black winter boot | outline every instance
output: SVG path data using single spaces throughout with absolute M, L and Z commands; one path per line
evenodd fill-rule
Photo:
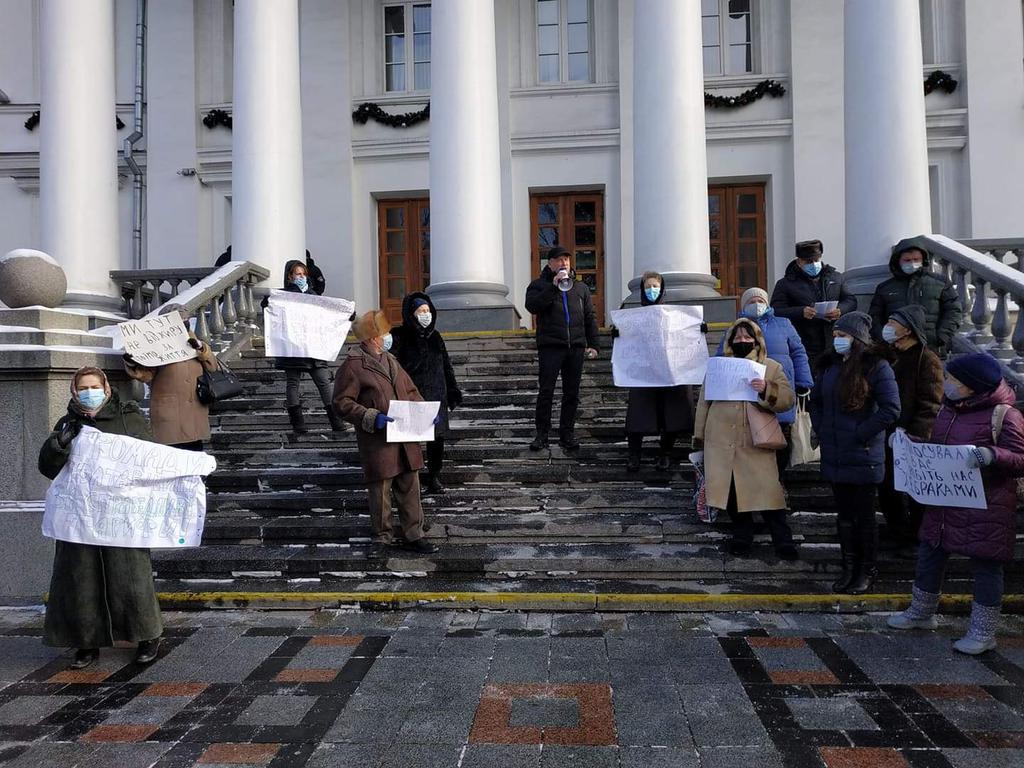
M 529 450 L 536 452 L 547 448 L 549 444 L 549 436 L 547 432 L 542 431 L 538 431 L 533 440 L 529 445 Z
M 305 423 L 301 404 L 294 406 L 288 406 L 287 409 L 292 430 L 295 434 L 304 434 L 308 432 Z
M 328 407 L 326 410 L 332 431 L 341 433 L 347 431 L 352 428 L 348 423 L 341 419 L 335 411 L 333 407 Z
M 874 510 L 865 511 L 865 515 L 872 515 L 870 522 L 862 520 L 858 530 L 860 545 L 861 562 L 858 576 L 848 588 L 849 594 L 863 594 L 870 591 L 877 576 L 877 530 L 873 516 Z
M 848 521 L 840 521 L 836 524 L 841 553 L 841 573 L 839 577 L 831 586 L 833 593 L 846 593 L 859 575 L 859 562 L 856 529 L 853 523 Z

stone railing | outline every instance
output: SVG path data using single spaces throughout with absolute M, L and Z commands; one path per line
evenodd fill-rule
M 933 268 L 952 282 L 959 296 L 964 315 L 964 322 L 954 343 L 954 351 L 985 350 L 1000 360 L 1009 379 L 1013 381 L 1019 396 L 1024 396 L 1024 313 L 1017 310 L 1024 302 L 1024 240 L 974 240 L 961 242 L 941 235 L 931 235 L 920 238 L 933 255 Z M 1014 261 L 1014 266 L 1007 265 L 1003 260 Z
M 119 271 L 111 272 L 111 279 L 120 287 L 127 304 L 127 314 L 132 319 L 177 310 L 185 317 L 195 318 L 195 335 L 209 344 L 219 354 L 229 356 L 245 347 L 253 337 L 261 335 L 261 313 L 254 295 L 253 287 L 268 278 L 269 270 L 249 262 L 230 262 L 219 268 L 191 268 Z M 165 293 L 161 287 L 166 283 L 170 290 Z M 185 290 L 180 290 L 182 283 L 187 284 Z

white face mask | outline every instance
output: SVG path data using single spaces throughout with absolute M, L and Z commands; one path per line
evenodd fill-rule
M 760 302 L 751 302 L 744 307 L 744 312 L 748 317 L 757 318 L 763 315 L 768 309 L 767 305 Z
M 422 313 L 416 313 L 416 318 L 421 327 L 426 328 L 431 324 L 433 318 L 432 313 L 428 312 Z

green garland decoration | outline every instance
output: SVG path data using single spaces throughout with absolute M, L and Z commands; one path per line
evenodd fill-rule
M 722 109 L 733 109 L 751 104 L 767 96 L 778 98 L 782 97 L 786 92 L 786 88 L 776 80 L 769 79 L 757 83 L 754 87 L 735 96 L 720 96 L 704 92 L 705 108 Z
M 926 96 L 935 91 L 940 90 L 950 94 L 954 92 L 958 86 L 958 81 L 945 71 L 941 70 L 935 70 L 924 80 L 924 92 Z
M 371 119 L 385 126 L 400 128 L 406 128 L 428 120 L 430 115 L 430 106 L 429 101 L 424 108 L 418 111 L 394 115 L 387 113 L 377 103 L 367 102 L 359 105 L 352 115 L 354 122 L 361 124 L 365 124 Z
M 29 131 L 33 131 L 39 124 L 41 115 L 40 110 L 35 110 L 24 123 L 24 127 Z M 115 115 L 115 123 L 117 130 L 122 130 L 125 126 L 124 122 L 119 118 L 121 117 Z
M 233 119 L 231 114 L 224 110 L 215 108 L 210 110 L 202 119 L 203 124 L 209 129 L 213 129 L 219 125 L 227 128 L 233 130 Z

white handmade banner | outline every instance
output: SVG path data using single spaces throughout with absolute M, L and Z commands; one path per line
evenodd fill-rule
M 704 400 L 709 401 L 745 401 L 756 402 L 760 396 L 750 385 L 754 379 L 764 378 L 766 365 L 745 358 L 723 357 L 714 357 L 708 361 L 706 375 L 704 382 Z
M 73 441 L 68 461 L 47 490 L 42 528 L 43 536 L 69 542 L 120 547 L 160 548 L 196 547 L 200 545 L 206 512 L 206 488 L 201 478 L 216 469 L 216 459 L 204 453 L 187 451 L 129 437 L 104 433 L 90 427 L 84 427 Z
M 434 421 L 439 411 L 440 401 L 405 401 L 391 400 L 389 406 L 388 415 L 395 420 L 387 424 L 386 440 L 390 443 L 399 442 L 430 442 L 434 440 Z
M 124 351 L 138 364 L 148 367 L 154 367 L 196 358 L 197 351 L 189 345 L 189 336 L 180 315 L 176 310 L 167 314 L 128 321 L 118 324 L 123 339 Z
M 967 445 L 948 445 L 913 442 L 903 429 L 898 429 L 893 436 L 894 488 L 907 493 L 918 502 L 925 505 L 985 509 L 987 505 L 980 469 L 967 467 L 967 460 L 975 446 Z
M 611 311 L 612 320 L 619 333 L 614 343 L 612 355 L 613 382 L 618 387 L 668 387 L 682 385 L 699 385 L 703 380 L 709 355 L 705 337 L 700 328 L 703 321 L 703 308 L 679 305 L 658 305 Z
M 350 318 L 355 308 L 354 302 L 347 300 L 280 290 L 270 292 L 268 305 L 264 311 L 266 357 L 299 357 L 334 362 L 338 356 L 351 326 Z

